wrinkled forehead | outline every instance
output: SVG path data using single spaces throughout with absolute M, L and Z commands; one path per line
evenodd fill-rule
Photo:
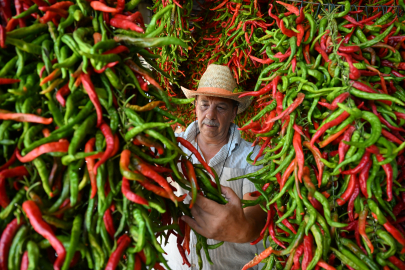
M 229 105 L 232 105 L 232 100 L 226 98 L 216 97 L 200 95 L 199 94 L 196 98 L 197 101 L 213 103 L 225 103 Z

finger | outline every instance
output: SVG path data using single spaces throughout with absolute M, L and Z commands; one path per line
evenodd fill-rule
M 182 220 L 187 223 L 190 227 L 191 228 L 197 232 L 197 233 L 201 234 L 203 231 L 203 230 L 195 220 L 188 216 L 185 215 L 181 217 Z
M 218 211 L 218 207 L 223 206 L 201 195 L 198 195 L 196 200 L 195 205 L 199 207 L 205 212 L 209 214 L 213 214 L 217 212 Z
M 228 203 L 235 205 L 239 205 L 241 204 L 240 199 L 237 195 L 230 187 L 222 186 L 221 185 L 221 189 L 222 193 L 228 201 Z
M 194 219 L 199 225 L 203 229 L 206 224 L 205 225 L 205 220 L 207 216 L 205 212 L 199 207 L 195 205 L 194 205 L 192 209 L 191 208 L 191 213 Z

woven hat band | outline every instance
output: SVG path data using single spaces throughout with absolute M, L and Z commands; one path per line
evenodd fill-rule
M 208 93 L 212 93 L 222 95 L 229 95 L 231 94 L 230 91 L 226 90 L 222 88 L 210 87 L 201 87 L 197 89 L 196 93 L 201 92 Z

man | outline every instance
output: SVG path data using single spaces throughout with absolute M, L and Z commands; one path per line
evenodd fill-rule
M 242 139 L 236 125 L 232 123 L 238 113 L 243 112 L 249 105 L 250 97 L 239 99 L 240 93 L 233 93 L 237 85 L 228 66 L 210 65 L 202 76 L 197 91 L 192 91 L 181 87 L 187 98 L 196 97 L 196 113 L 198 120 L 190 125 L 185 132 L 179 135 L 193 144 L 199 151 L 209 166 L 213 167 L 219 176 L 223 194 L 228 202 L 226 205 L 219 204 L 202 196 L 198 196 L 195 204 L 191 211 L 193 218 L 183 216 L 183 220 L 196 232 L 206 237 L 209 245 L 224 241 L 226 242 L 217 249 L 208 251 L 214 264 L 212 266 L 207 262 L 204 251 L 202 251 L 203 269 L 240 269 L 258 253 L 262 244 L 253 245 L 249 243 L 257 238 L 265 223 L 266 213 L 258 206 L 243 208 L 239 199 L 255 199 L 248 194 L 256 190 L 253 184 L 249 180 L 244 179 L 228 182 L 228 179 L 256 171 L 261 167 L 249 165 L 246 161 L 246 156 L 254 149 L 253 158 L 258 154 L 258 147 L 253 149 L 249 143 Z M 178 253 L 175 237 L 171 237 L 165 249 L 168 254 L 166 257 L 171 268 L 175 270 L 180 269 L 189 269 L 186 265 L 182 265 L 183 260 Z M 198 269 L 198 264 L 195 247 L 197 238 L 195 234 L 191 233 L 190 245 L 191 253 L 187 257 L 192 266 L 191 269 Z M 196 157 L 192 155 L 193 163 L 198 163 Z M 191 155 L 189 151 L 183 146 L 182 150 Z M 184 190 L 180 190 L 179 195 L 183 194 Z

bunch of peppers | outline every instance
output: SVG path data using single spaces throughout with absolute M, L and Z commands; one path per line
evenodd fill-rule
M 157 21 L 158 26 L 163 28 L 162 36 L 174 36 L 185 42 L 191 42 L 193 41 L 191 33 L 194 30 L 190 26 L 189 22 L 191 15 L 193 5 L 193 1 L 189 0 L 183 1 L 155 1 L 155 5 L 151 9 L 155 12 L 166 9 L 172 10 L 164 17 Z M 169 47 L 154 48 L 154 52 L 160 56 L 157 60 L 157 64 L 162 71 L 158 78 L 160 82 L 168 92 L 169 96 L 175 96 L 179 94 L 179 90 L 180 86 L 178 82 L 184 80 L 185 74 L 179 68 L 182 62 L 188 61 L 188 51 L 183 49 L 181 46 L 173 46 Z
M 250 60 L 249 55 L 254 54 L 254 44 L 252 44 L 253 36 L 263 32 L 274 23 L 266 24 L 265 20 L 269 19 L 267 14 L 261 12 L 261 5 L 257 0 L 253 1 L 226 1 L 207 1 L 200 5 L 201 9 L 201 14 L 196 18 L 191 20 L 195 28 L 193 32 L 193 36 L 196 41 L 190 52 L 190 59 L 181 67 L 186 75 L 186 85 L 191 89 L 197 88 L 198 82 L 203 73 L 208 65 L 213 63 L 218 64 L 228 65 L 233 73 L 236 80 L 240 86 L 246 86 L 247 80 L 255 74 L 258 67 Z
M 242 268 L 247 269 L 262 262 L 266 264 L 263 269 L 356 269 L 405 269 L 405 189 L 403 183 L 405 172 L 405 125 L 405 36 L 404 17 L 398 17 L 397 12 L 391 6 L 384 15 L 381 11 L 366 15 L 362 9 L 350 10 L 350 1 L 340 2 L 344 8 L 326 11 L 316 20 L 305 6 L 301 8 L 280 2 L 286 9 L 285 13 L 275 14 L 271 3 L 268 12 L 278 26 L 256 40 L 262 42 L 261 57 L 249 56 L 263 66 L 253 91 L 240 95 L 259 99 L 262 110 L 239 129 L 248 130 L 257 135 L 254 144 L 262 142 L 261 150 L 257 156 L 247 155 L 247 162 L 264 167 L 256 172 L 229 180 L 247 178 L 256 185 L 257 191 L 251 194 L 258 197 L 255 201 L 243 201 L 244 207 L 259 204 L 267 214 L 267 222 L 255 244 L 262 240 L 265 250 Z
M 177 236 L 177 246 L 184 259 L 184 263 L 190 265 L 185 254 L 190 251 L 190 229 L 179 217 L 189 215 L 198 193 L 224 204 L 216 173 L 204 161 L 196 149 L 189 142 L 175 137 L 171 125 L 183 122 L 171 114 L 174 106 L 190 104 L 194 99 L 170 98 L 149 70 L 143 66 L 140 58 L 147 60 L 159 72 L 154 59 L 160 59 L 148 48 L 180 46 L 187 51 L 187 44 L 176 37 L 158 37 L 162 30 L 155 22 L 171 13 L 171 9 L 163 9 L 156 13 L 149 24 L 145 26 L 141 13 L 134 11 L 139 1 L 108 3 L 102 1 L 68 1 L 16 0 L 14 6 L 7 0 L 2 2 L 2 24 L 0 28 L 0 220 L 0 269 L 111 269 L 163 269 L 161 262 L 169 269 L 162 255 L 163 250 L 160 244 L 172 234 Z M 190 204 L 184 204 L 185 195 L 178 198 L 168 181 L 175 181 L 183 188 L 192 192 Z M 221 245 L 208 246 L 205 238 L 198 235 L 198 247 L 209 257 L 208 251 Z M 180 143 L 200 160 L 201 165 L 193 165 L 178 145 Z

